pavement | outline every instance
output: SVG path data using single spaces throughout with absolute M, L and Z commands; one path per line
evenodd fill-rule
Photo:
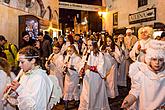
M 122 103 L 124 99 L 128 93 L 130 89 L 130 80 L 128 80 L 128 84 L 127 85 L 129 86 L 125 87 L 118 86 L 119 94 L 120 95 L 115 98 L 113 99 L 110 98 L 108 99 L 111 110 L 123 110 L 120 108 Z M 69 109 L 67 110 L 78 110 L 78 107 L 75 107 L 74 103 L 76 102 L 72 101 L 70 102 L 69 103 Z M 57 104 L 53 110 L 64 110 L 64 106 L 63 103 L 59 103 L 61 104 Z

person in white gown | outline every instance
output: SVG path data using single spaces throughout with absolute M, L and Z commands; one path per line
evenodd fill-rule
M 134 61 L 138 60 L 139 61 L 143 61 L 144 55 L 146 52 L 147 47 L 148 49 L 149 44 L 153 37 L 153 28 L 151 27 L 145 26 L 147 27 L 141 27 L 138 31 L 138 37 L 139 39 L 135 44 L 129 54 L 130 58 Z
M 63 77 L 64 79 L 63 72 L 64 58 L 60 51 L 61 47 L 60 49 L 60 45 L 61 44 L 58 43 L 54 44 L 53 51 L 53 53 L 51 54 L 46 62 L 45 66 L 49 72 L 49 76 L 56 76 L 58 80 L 58 84 L 59 84 L 62 91 L 63 91 Z
M 78 65 L 81 59 L 79 56 L 77 51 L 74 45 L 69 45 L 71 46 L 68 46 L 67 50 L 67 54 L 64 60 L 64 72 L 65 76 L 64 87 L 64 97 L 63 95 L 64 105 L 65 109 L 69 109 L 68 108 L 69 101 L 74 100 L 78 103 L 80 99 L 80 95 L 78 86 L 79 80 L 79 75 L 78 73 L 79 65 Z
M 78 110 L 110 110 L 109 104 L 108 101 L 107 93 L 106 91 L 105 80 L 101 78 L 105 77 L 106 74 L 104 70 L 104 57 L 102 53 L 98 51 L 100 50 L 99 49 L 97 45 L 97 41 L 89 40 L 87 42 L 88 48 L 90 51 L 90 53 L 85 54 L 82 59 L 80 66 L 80 70 L 79 74 L 81 75 L 85 74 L 84 78 L 83 79 L 83 84 L 82 91 L 80 97 L 80 104 Z M 87 62 L 86 64 L 84 63 Z
M 11 82 L 15 77 L 14 73 L 11 72 L 11 69 L 9 64 L 6 59 L 5 59 L 1 57 L 0 58 L 0 110 L 16 110 L 16 107 L 15 106 L 10 104 L 11 103 L 5 102 L 3 102 L 2 98 L 3 100 L 3 93 L 6 86 L 11 83 Z
M 103 52 L 104 58 L 104 62 L 105 60 L 104 66 L 106 74 L 105 81 L 106 79 L 107 94 L 108 97 L 113 98 L 114 98 L 119 95 L 117 84 L 117 74 L 118 76 L 117 72 L 118 74 L 117 67 L 117 63 L 114 57 L 113 58 L 110 52 L 109 54 L 110 50 L 108 49 L 111 49 L 105 46 L 107 45 L 103 45 L 101 49 L 102 54 Z
M 133 70 L 138 73 L 131 75 L 132 85 L 131 84 L 131 89 L 128 96 L 125 98 L 122 104 L 122 108 L 129 109 L 130 109 L 132 104 L 137 103 L 137 108 L 134 109 L 139 110 L 146 110 L 165 109 L 163 108 L 165 105 L 165 93 L 164 95 L 165 87 L 165 42 L 163 41 L 159 41 L 153 40 L 149 45 L 146 51 L 145 58 L 144 57 L 145 62 L 135 62 L 130 68 L 130 71 L 133 72 Z
M 48 105 L 50 100 L 53 87 L 53 83 L 52 82 L 46 73 L 46 71 L 44 70 L 39 66 L 40 62 L 39 52 L 33 47 L 32 46 L 28 46 L 23 48 L 19 51 L 18 57 L 20 69 L 23 70 L 19 83 L 17 80 L 15 80 L 7 87 L 5 92 L 8 91 L 9 87 L 17 94 L 17 98 L 16 96 L 18 108 L 21 110 L 49 110 Z
M 127 52 L 126 47 L 124 43 L 124 35 L 120 34 L 118 37 L 117 45 L 118 45 L 121 55 L 120 57 L 121 61 L 119 65 L 118 72 L 118 76 L 117 81 L 118 79 L 118 85 L 121 86 L 125 86 L 126 88 L 127 84 L 127 78 L 129 67 L 129 61 L 127 60 L 127 56 L 128 50 Z
M 57 43 L 59 42 L 55 43 L 53 49 L 53 53 L 51 54 L 46 62 L 45 66 L 49 74 L 49 77 L 53 83 L 53 100 L 51 100 L 51 104 L 54 104 L 55 105 L 60 102 L 60 97 L 61 99 L 63 95 L 62 91 L 63 93 L 63 78 L 64 80 L 63 71 L 63 60 L 64 60 L 63 56 L 60 51 L 61 48 L 59 43 Z

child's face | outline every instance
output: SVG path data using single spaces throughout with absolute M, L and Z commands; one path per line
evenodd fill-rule
M 110 46 L 112 42 L 110 38 L 107 38 L 107 45 Z
M 63 38 L 59 38 L 58 40 L 59 44 L 63 44 Z
M 118 38 L 119 42 L 121 42 L 125 39 L 122 37 L 120 37 Z
M 58 54 L 60 51 L 61 50 L 57 47 L 53 47 L 53 52 L 54 54 Z
M 34 62 L 32 61 L 27 61 L 29 60 L 25 58 L 26 56 L 22 54 L 19 54 L 19 66 L 22 70 L 23 69 L 24 72 L 26 72 L 32 69 L 32 68 L 34 64 Z
M 72 55 L 74 53 L 74 49 L 69 47 L 68 47 L 67 51 L 68 55 Z
M 164 65 L 164 59 L 162 58 L 151 58 L 151 60 L 150 67 L 155 71 L 160 71 Z

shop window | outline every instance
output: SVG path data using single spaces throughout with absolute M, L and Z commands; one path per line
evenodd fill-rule
M 138 7 L 144 6 L 148 4 L 148 0 L 138 0 Z

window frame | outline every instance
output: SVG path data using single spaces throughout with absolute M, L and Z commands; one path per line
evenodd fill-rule
M 138 8 L 144 6 L 148 4 L 148 0 L 138 0 Z

